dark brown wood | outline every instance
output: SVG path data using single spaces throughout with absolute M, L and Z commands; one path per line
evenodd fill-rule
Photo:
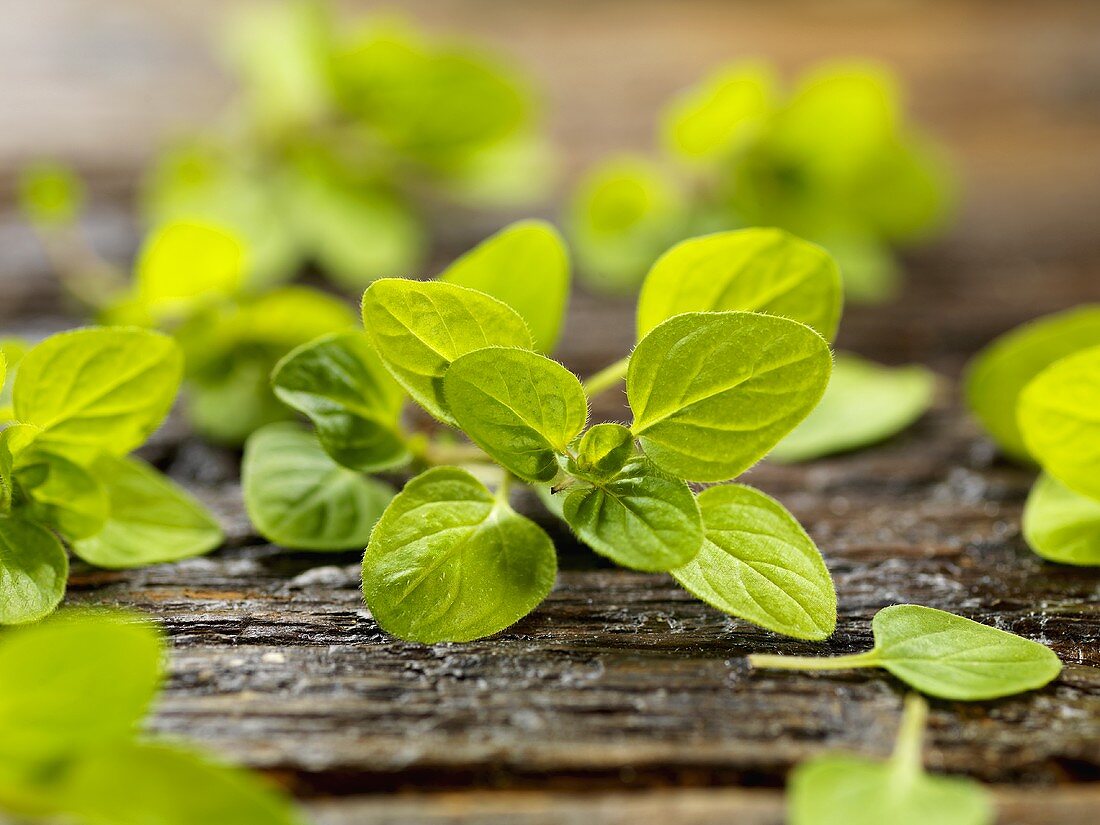
M 1039 314 L 1100 298 L 1100 169 L 1097 165 L 1100 5 L 1074 2 L 786 3 L 568 1 L 551 4 L 418 0 L 407 5 L 431 25 L 475 32 L 514 51 L 546 85 L 569 176 L 612 147 L 647 147 L 657 106 L 670 92 L 720 60 L 761 53 L 791 70 L 831 54 L 868 53 L 899 67 L 922 119 L 947 140 L 964 174 L 966 193 L 957 228 L 944 242 L 908 259 L 909 281 L 902 299 L 886 307 L 848 309 L 839 345 L 888 363 L 924 362 L 944 376 L 937 408 L 909 432 L 875 449 L 799 467 L 759 466 L 746 479 L 784 500 L 818 540 L 836 580 L 842 617 L 835 637 L 818 645 L 785 640 L 708 609 L 669 579 L 606 567 L 542 513 L 560 545 L 563 573 L 548 603 L 509 632 L 476 644 L 421 647 L 386 639 L 359 598 L 357 555 L 286 553 L 255 537 L 242 510 L 234 454 L 200 444 L 175 420 L 144 452 L 214 507 L 228 530 L 228 546 L 210 557 L 126 573 L 75 567 L 69 601 L 144 609 L 162 619 L 173 643 L 170 680 L 149 726 L 157 734 L 192 739 L 266 772 L 304 798 L 322 825 L 708 823 L 779 824 L 784 776 L 801 759 L 837 747 L 882 756 L 893 738 L 904 688 L 885 673 L 783 674 L 751 671 L 744 660 L 750 652 L 843 653 L 870 646 L 869 619 L 882 606 L 910 601 L 950 610 L 1051 644 L 1067 665 L 1062 677 L 1042 691 L 987 704 L 933 702 L 927 758 L 932 769 L 966 774 L 993 784 L 1005 825 L 1091 825 L 1100 809 L 1100 585 L 1096 572 L 1042 563 L 1019 536 L 1019 514 L 1033 473 L 1000 461 L 962 409 L 956 381 L 967 358 L 995 335 Z M 201 45 L 222 0 L 125 2 L 121 0 L 15 0 L 0 39 L 1 191 L 8 192 L 17 163 L 45 151 L 73 160 L 92 178 L 90 227 L 101 249 L 123 260 L 136 241 L 127 200 L 159 133 L 208 115 L 224 101 L 228 87 Z M 9 216 L 0 216 L 0 315 L 5 329 L 39 334 L 71 323 L 30 235 Z M 621 356 L 632 343 L 632 303 L 582 294 L 575 299 L 561 358 L 586 374 Z M 448 213 L 437 264 L 476 241 L 508 216 Z M 595 410 L 601 418 L 624 419 L 620 396 L 609 392 Z

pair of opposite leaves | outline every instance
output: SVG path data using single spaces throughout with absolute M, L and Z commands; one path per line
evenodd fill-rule
M 0 813 L 93 825 L 194 825 L 201 822 L 240 825 L 302 825 L 302 820 L 288 800 L 245 771 L 225 766 L 193 750 L 138 738 L 139 727 L 161 687 L 166 647 L 159 630 L 134 615 L 113 612 L 68 610 L 37 625 L 6 631 L 0 642 L 0 794 Z
M 1078 565 L 1100 565 L 1100 306 L 1087 306 L 1034 321 L 1002 337 L 982 352 L 970 367 L 966 386 L 969 405 L 1002 450 L 1019 461 L 1039 463 L 1044 472 L 1030 493 L 1024 514 L 1024 534 L 1030 546 L 1040 555 L 1052 561 Z
M 221 544 L 220 527 L 192 497 L 142 461 L 128 456 L 162 422 L 176 396 L 182 373 L 182 357 L 174 341 L 160 334 L 131 328 L 88 328 L 55 335 L 27 351 L 15 365 L 9 422 L 0 439 L 0 624 L 33 621 L 51 612 L 62 599 L 68 570 L 67 554 L 52 531 L 62 534 L 78 556 L 100 567 L 128 567 L 167 561 L 207 552 Z

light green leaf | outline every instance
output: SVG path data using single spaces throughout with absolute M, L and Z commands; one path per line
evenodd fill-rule
M 193 221 L 167 221 L 148 236 L 139 254 L 135 273 L 138 298 L 156 313 L 175 314 L 186 312 L 194 303 L 232 296 L 241 289 L 246 273 L 250 268 L 243 245 L 236 237 L 215 224 Z
M 33 223 L 48 226 L 62 226 L 73 223 L 80 214 L 85 197 L 84 182 L 68 167 L 54 162 L 38 162 L 20 171 L 18 183 L 18 201 L 21 212 Z
M 577 256 L 579 269 L 588 285 L 609 292 L 631 292 L 638 287 L 646 271 L 667 247 L 684 236 L 687 222 L 687 206 L 677 184 L 663 169 L 642 157 L 625 156 L 611 159 L 587 173 L 578 186 L 569 210 L 569 234 Z
M 12 387 L 17 368 L 30 346 L 23 340 L 18 338 L 0 339 L 0 357 L 5 362 L 6 370 L 6 380 L 0 380 L 0 424 L 13 419 L 14 412 L 11 407 L 12 399 Z
M 21 453 L 31 445 L 38 434 L 38 429 L 32 425 L 14 423 L 5 427 L 0 433 L 0 512 L 7 512 L 12 506 L 15 489 L 15 472 L 16 462 Z
M 444 423 L 455 424 L 442 393 L 442 377 L 452 362 L 466 353 L 492 346 L 532 348 L 531 337 L 523 320 L 514 310 L 496 299 L 471 289 L 441 282 L 420 282 L 397 279 L 382 279 L 371 285 L 364 294 L 362 308 L 364 324 L 374 346 L 391 373 L 419 404 Z
M 374 472 L 401 464 L 409 458 L 400 427 L 399 418 L 406 395 L 382 364 L 363 331 L 351 331 L 324 336 L 291 352 L 276 366 L 271 378 L 275 394 L 286 404 L 306 414 L 313 421 L 321 444 L 332 458 L 346 467 L 364 472 Z
M 699 507 L 689 487 L 682 481 L 665 475 L 643 458 L 629 464 L 616 476 L 605 482 L 579 482 L 568 491 L 563 507 L 564 518 L 581 540 L 597 552 L 626 567 L 647 572 L 667 571 L 684 565 L 699 553 L 703 543 L 703 526 Z
M 889 760 L 884 762 L 841 754 L 820 756 L 795 768 L 789 784 L 790 825 L 920 825 L 993 825 L 995 813 L 989 794 L 977 783 L 967 779 L 932 776 L 925 773 L 922 766 L 921 741 L 927 707 L 918 697 L 912 696 L 907 701 L 895 751 Z
M 881 366 L 852 355 L 843 353 L 837 355 L 828 387 L 821 401 L 805 420 L 775 447 L 768 457 L 783 462 L 798 462 L 872 445 L 899 433 L 919 419 L 932 404 L 935 390 L 935 375 L 921 366 L 890 368 Z
M 815 640 L 827 638 L 836 627 L 837 601 L 832 581 L 818 549 L 801 525 L 779 502 L 752 488 L 738 484 L 705 489 L 698 497 L 704 524 L 705 539 L 698 555 L 686 565 L 670 572 L 684 588 L 711 606 L 778 633 L 797 638 Z
M 41 624 L 6 632 L 0 640 L 0 722 L 0 754 L 3 762 L 44 763 L 73 757 L 116 741 L 129 740 L 136 732 L 136 725 L 145 715 L 161 684 L 164 644 L 157 628 L 127 613 L 67 611 Z
M 0 624 L 18 624 L 36 621 L 51 613 L 63 599 L 68 573 L 68 558 L 64 549 L 53 533 L 41 526 L 16 516 L 0 515 Z
M 556 557 L 552 541 L 536 524 L 512 511 L 506 502 L 495 497 L 469 473 L 454 467 L 436 467 L 413 479 L 393 500 L 374 531 L 363 561 L 363 590 L 366 601 L 379 625 L 387 632 L 402 639 L 429 644 L 444 641 L 467 641 L 495 634 L 524 617 L 548 596 L 556 577 Z
M 53 527 L 68 541 L 85 538 L 99 532 L 106 522 L 108 511 L 107 492 L 99 477 L 88 469 L 62 456 L 43 450 L 32 448 L 23 452 L 16 461 L 16 484 L 30 493 L 31 511 L 35 520 Z
M 162 422 L 174 400 L 182 376 L 183 358 L 179 348 L 171 338 L 156 332 L 132 328 L 85 328 L 52 336 L 28 352 L 21 363 L 12 395 L 17 419 L 41 428 L 38 445 L 74 458 L 87 459 L 101 450 L 122 456 L 141 445 Z
M 692 481 L 723 481 L 737 476 L 761 458 L 817 405 L 828 383 L 832 362 L 828 343 L 809 327 L 786 319 L 746 311 L 680 314 L 660 324 L 642 339 L 631 356 L 627 378 L 627 396 L 635 417 L 631 432 L 638 436 L 643 450 L 661 469 Z
M 1059 360 L 1039 373 L 1020 393 L 1017 414 L 1018 424 L 1028 451 L 1039 461 L 1045 472 L 1076 492 L 1100 500 L 1100 345 Z
M 689 161 L 719 161 L 739 150 L 761 130 L 775 103 L 777 81 L 772 70 L 765 63 L 745 62 L 723 68 L 712 76 L 678 96 L 665 111 L 662 120 L 663 142 L 669 151 Z
M 244 358 L 232 363 L 225 374 L 217 377 L 205 376 L 200 380 L 192 379 L 187 388 L 187 410 L 189 422 L 203 439 L 216 443 L 231 446 L 240 446 L 251 433 L 268 424 L 289 420 L 294 417 L 293 412 L 277 399 L 270 389 L 270 373 L 272 365 L 266 359 Z M 233 415 L 227 417 L 226 410 L 233 410 Z
M 842 285 L 837 265 L 825 250 L 778 229 L 753 228 L 712 234 L 683 241 L 661 256 L 649 271 L 639 297 L 637 325 L 639 339 L 671 316 L 688 312 L 733 310 L 762 312 L 795 320 L 813 328 L 829 341 L 835 336 L 842 308 Z
M 134 742 L 120 742 L 101 748 L 77 763 L 58 789 L 55 804 L 63 810 L 77 814 L 85 825 L 190 825 L 219 822 L 237 825 L 304 825 L 304 821 L 288 798 L 255 774 L 214 761 L 198 753 L 165 745 Z
M 568 446 L 584 427 L 588 415 L 587 399 L 579 381 L 570 371 L 551 359 L 530 351 L 498 347 L 490 347 L 465 354 L 454 361 L 443 377 L 444 398 L 459 427 L 475 442 L 506 468 L 522 479 L 533 482 L 550 482 L 559 471 L 557 457 L 566 453 Z
M 478 290 L 500 300 L 516 311 L 526 322 L 534 340 L 535 348 L 543 352 L 552 352 L 559 338 L 568 302 L 570 287 L 570 265 L 564 241 L 553 226 L 543 221 L 526 220 L 513 223 L 459 258 L 439 276 L 439 280 Z
M 106 523 L 101 531 L 90 537 L 73 542 L 73 551 L 83 560 L 101 567 L 117 569 L 164 563 L 207 553 L 221 545 L 223 534 L 217 522 L 202 505 L 183 489 L 138 458 L 103 455 L 93 464 L 91 470 L 104 483 L 109 503 Z
M 567 465 L 570 473 L 587 480 L 596 481 L 604 481 L 614 477 L 634 454 L 634 439 L 630 430 L 622 425 L 614 423 L 601 423 L 592 427 L 585 432 L 576 447 L 575 460 L 571 459 Z
M 1062 665 L 1055 653 L 1042 644 L 936 609 L 914 605 L 895 605 L 879 611 L 871 622 L 876 646 L 869 652 L 837 657 L 750 656 L 750 663 L 755 667 L 800 670 L 830 670 L 869 667 L 881 667 L 912 687 L 928 695 L 948 700 L 977 701 L 998 698 L 1040 688 L 1058 676 Z
M 1100 501 L 1074 492 L 1050 476 L 1043 474 L 1032 488 L 1023 513 L 1023 533 L 1030 547 L 1039 555 L 1048 560 L 1066 564 L 1100 566 Z
M 966 396 L 971 409 L 1001 449 L 1017 460 L 1027 461 L 1031 458 L 1019 429 L 1016 413 L 1019 395 L 1030 381 L 1047 367 L 1066 356 L 1086 348 L 1100 345 L 1100 305 L 1092 305 L 1045 317 L 1024 325 L 999 338 L 979 354 L 970 364 L 966 380 Z
M 263 537 L 287 548 L 322 551 L 360 548 L 366 545 L 374 526 L 394 493 L 389 486 L 342 467 L 329 457 L 312 434 L 293 424 L 273 424 L 256 431 L 246 443 L 242 466 L 242 488 L 249 517 Z

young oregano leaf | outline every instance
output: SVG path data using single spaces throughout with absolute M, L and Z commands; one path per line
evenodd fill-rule
M 30 513 L 34 519 L 52 527 L 69 541 L 85 538 L 99 532 L 106 522 L 109 506 L 107 492 L 100 478 L 88 469 L 60 455 L 32 447 L 21 454 L 16 467 L 16 482 L 28 492 L 31 500 Z
M 394 498 L 374 530 L 363 560 L 363 594 L 373 616 L 384 631 L 403 639 L 429 644 L 445 641 L 468 641 L 500 632 L 531 612 L 551 592 L 556 576 L 556 556 L 552 541 L 539 526 L 514 512 L 505 500 L 495 496 L 470 474 L 456 467 L 435 467 L 416 477 Z
M 240 290 L 249 267 L 244 246 L 235 236 L 215 224 L 196 221 L 170 221 L 155 229 L 146 240 L 139 255 L 135 268 L 137 298 L 156 315 L 170 315 L 185 312 L 195 303 L 232 296 Z
M 675 316 L 657 326 L 641 340 L 631 356 L 627 378 L 627 396 L 635 417 L 631 430 L 639 439 L 643 450 L 662 470 L 692 481 L 724 481 L 737 476 L 757 461 L 809 413 L 819 401 L 828 383 L 832 362 L 828 343 L 808 326 L 786 319 L 750 312 L 698 312 Z
M 53 612 L 63 597 L 68 573 L 68 557 L 63 547 L 54 534 L 44 527 L 16 515 L 0 515 L 0 624 L 19 624 L 36 621 Z
M 364 325 L 376 350 L 393 376 L 424 409 L 445 423 L 455 425 L 442 394 L 442 376 L 453 361 L 466 353 L 491 346 L 532 348 L 531 336 L 522 318 L 512 309 L 496 299 L 475 290 L 441 282 L 420 282 L 398 279 L 382 279 L 373 283 L 364 293 L 362 307 Z
M 683 481 L 665 474 L 643 458 L 628 464 L 616 475 L 605 481 L 579 482 L 570 488 L 563 505 L 563 516 L 580 540 L 597 552 L 628 568 L 648 572 L 668 571 L 686 564 L 699 553 L 703 543 L 703 527 L 699 507 L 691 490 Z
M 839 269 L 827 251 L 779 229 L 752 228 L 717 233 L 682 241 L 659 258 L 646 276 L 638 302 L 637 333 L 640 339 L 662 322 L 676 315 L 691 312 L 732 310 L 761 312 L 798 321 L 814 329 L 829 341 L 835 337 L 841 313 L 843 292 Z
M 38 445 L 82 461 L 103 450 L 121 456 L 140 446 L 162 422 L 174 400 L 182 377 L 183 359 L 179 348 L 169 336 L 138 328 L 83 328 L 54 335 L 32 349 L 23 359 L 14 384 L 13 400 L 16 419 L 39 427 Z
M 526 321 L 537 350 L 547 353 L 552 352 L 558 341 L 566 312 L 570 288 L 570 265 L 564 241 L 553 226 L 543 221 L 525 220 L 511 224 L 456 260 L 439 277 L 440 281 L 478 290 L 499 300 L 511 307 Z
M 192 825 L 203 822 L 219 822 L 237 825 L 304 825 L 293 804 L 260 777 L 245 770 L 214 761 L 196 752 L 169 745 L 139 742 L 116 742 L 98 749 L 88 758 L 79 761 L 58 789 L 55 803 L 63 810 L 74 813 L 87 825 Z
M 7 631 L 0 639 L 0 717 L 0 762 L 47 763 L 132 737 L 161 685 L 163 641 L 154 627 L 127 614 L 68 610 L 38 625 Z
M 1028 545 L 1040 556 L 1048 560 L 1065 564 L 1100 566 L 1100 501 L 1075 492 L 1050 476 L 1043 474 L 1031 489 L 1023 514 L 1023 532 Z
M 106 455 L 98 457 L 90 471 L 103 483 L 108 501 L 105 525 L 96 534 L 72 542 L 73 552 L 82 559 L 100 567 L 117 569 L 164 563 L 207 553 L 222 544 L 223 534 L 217 522 L 204 507 L 187 492 L 152 467 L 137 458 Z
M 850 354 L 837 354 L 829 384 L 821 401 L 806 418 L 769 453 L 769 458 L 783 462 L 798 462 L 872 445 L 890 437 L 914 423 L 932 404 L 935 388 L 935 374 L 917 365 L 895 368 L 883 367 Z
M 922 764 L 922 742 L 927 706 L 919 696 L 912 695 L 907 698 L 895 749 L 890 758 L 884 762 L 853 755 L 823 755 L 800 765 L 793 772 L 788 791 L 791 825 L 927 825 L 992 825 L 995 814 L 989 794 L 976 782 L 961 778 L 930 776 L 924 772 Z
M 9 511 L 12 507 L 15 488 L 15 471 L 17 458 L 33 443 L 39 432 L 33 425 L 13 423 L 0 430 L 0 513 Z
M 1076 492 L 1094 499 L 1100 499 L 1100 345 L 1063 358 L 1040 372 L 1020 393 L 1017 415 L 1018 425 L 1030 454 L 1040 463 L 1046 473 Z
M 576 446 L 575 458 L 568 462 L 567 467 L 570 473 L 584 479 L 592 481 L 605 481 L 615 476 L 625 465 L 634 453 L 634 437 L 628 428 L 620 424 L 612 423 L 602 423 L 593 426 L 585 432 Z
M 835 628 L 837 612 L 836 595 L 830 575 L 812 538 L 780 503 L 751 487 L 736 484 L 709 488 L 697 496 L 703 519 L 705 539 L 698 555 L 686 565 L 669 571 L 684 588 L 711 606 L 778 633 L 797 638 L 816 640 L 827 638 Z
M 367 544 L 373 527 L 394 493 L 388 485 L 337 464 L 324 450 L 314 435 L 294 424 L 277 422 L 257 430 L 246 443 L 242 466 L 242 489 L 249 517 L 262 536 L 282 546 L 293 549 L 325 551 L 361 548 Z
M 277 364 L 271 378 L 274 393 L 283 402 L 307 415 L 314 423 L 319 441 L 331 457 L 343 466 L 363 472 L 376 472 L 408 461 L 408 451 L 400 429 L 399 418 L 406 394 L 384 367 L 365 334 L 357 330 L 321 337 L 292 351 Z
M 505 468 L 526 481 L 545 482 L 552 480 L 559 471 L 558 456 L 565 454 L 569 445 L 584 427 L 588 415 L 587 399 L 579 380 L 567 369 L 551 359 L 530 351 L 510 348 L 490 347 L 465 354 L 454 361 L 443 377 L 443 393 L 446 404 L 458 425 L 470 438 Z
M 1034 377 L 1056 361 L 1083 349 L 1100 345 L 1100 305 L 1092 305 L 1044 317 L 1024 325 L 1000 337 L 979 354 L 970 364 L 966 380 L 966 395 L 969 406 L 1001 449 L 1017 460 L 1029 461 L 1031 457 L 1019 429 L 1016 413 L 1019 395 Z
M 871 651 L 845 656 L 820 658 L 754 655 L 748 658 L 754 667 L 802 670 L 832 670 L 880 666 L 905 683 L 927 695 L 950 700 L 975 701 L 998 698 L 1039 688 L 1056 678 L 1061 670 L 1061 662 L 1051 650 L 1043 645 L 944 611 L 916 605 L 896 605 L 879 610 L 872 622 L 875 645 Z

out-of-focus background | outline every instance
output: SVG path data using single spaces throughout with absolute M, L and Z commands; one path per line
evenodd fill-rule
M 341 10 L 397 9 L 431 30 L 473 35 L 512 56 L 544 89 L 550 130 L 564 157 L 565 180 L 610 150 L 652 147 L 656 113 L 669 96 L 724 61 L 763 56 L 791 75 L 822 58 L 856 55 L 882 59 L 897 71 L 907 86 L 913 115 L 948 146 L 963 184 L 962 210 L 948 243 L 976 264 L 996 263 L 1012 269 L 1055 258 L 1065 262 L 1086 260 L 1100 248 L 1095 219 L 1100 210 L 1100 5 L 1072 0 L 1029 2 L 841 0 L 828 3 L 802 2 L 760 3 L 713 0 L 562 0 L 552 3 L 512 3 L 495 0 L 434 0 L 397 3 L 340 2 Z M 224 0 L 6 0 L 0 36 L 0 189 L 4 195 L 0 242 L 6 314 L 10 314 L 17 279 L 44 276 L 45 266 L 29 233 L 15 229 L 10 194 L 17 167 L 44 156 L 72 163 L 90 179 L 99 241 L 120 252 L 137 239 L 126 234 L 128 205 L 142 166 L 166 140 L 214 118 L 233 94 L 232 84 L 212 48 L 219 22 L 237 3 Z

